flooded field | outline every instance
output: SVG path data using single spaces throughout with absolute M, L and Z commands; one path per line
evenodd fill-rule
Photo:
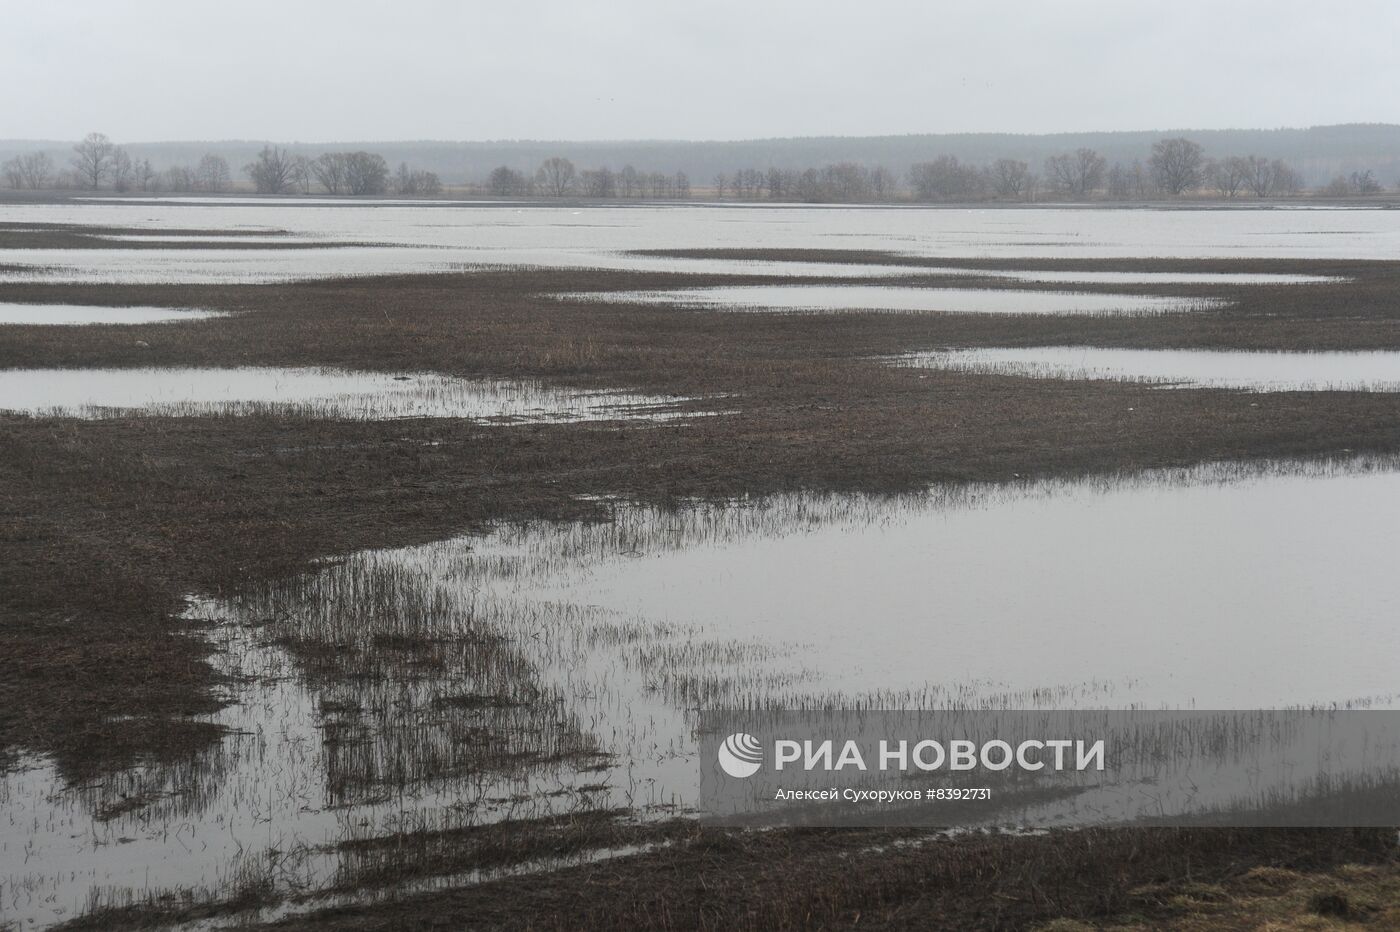
M 138 769 L 69 789 L 40 761 L 3 778 L 9 826 L 0 854 L 12 915 L 46 923 L 94 906 L 207 896 L 255 881 L 273 901 L 356 890 L 354 844 L 377 837 L 614 811 L 643 822 L 691 812 L 699 781 L 692 719 L 695 709 L 934 708 L 1186 708 L 1395 707 L 1393 606 L 1400 597 L 1400 565 L 1388 541 L 1400 486 L 1392 460 L 1204 467 L 1116 479 L 939 488 L 908 496 L 798 495 L 662 509 L 613 504 L 606 522 L 519 524 L 431 545 L 353 555 L 301 577 L 190 604 L 191 624 L 208 624 L 233 705 L 211 718 L 231 732 L 216 749 L 185 766 Z
M 115 307 L 60 304 L 28 304 L 0 303 L 0 324 L 43 325 L 137 324 L 198 320 L 220 315 L 216 312 L 194 309 L 147 307 Z
M 489 265 L 751 274 L 853 274 L 791 263 L 751 263 L 709 259 L 674 259 L 632 254 L 639 250 L 710 248 L 888 250 L 914 257 L 1067 258 L 1390 258 L 1400 253 L 1400 212 L 1381 210 L 1282 210 L 942 209 L 697 206 L 594 207 L 501 205 L 481 202 L 325 204 L 313 199 L 173 199 L 139 202 L 105 199 L 82 204 L 6 205 L 5 220 L 18 225 L 63 223 L 130 228 L 138 235 L 163 236 L 162 228 L 290 235 L 305 243 L 362 243 L 351 248 L 267 251 L 251 257 L 218 250 L 89 251 L 80 264 L 59 250 L 0 248 L 0 281 L 129 282 L 269 282 L 333 276 L 456 271 Z M 859 273 L 873 277 L 899 273 L 886 267 L 869 267 Z
M 1391 394 L 1400 389 L 1388 266 L 1360 261 L 1400 256 L 1400 211 L 949 209 L 569 205 L 189 198 L 0 206 L 0 298 L 83 301 L 106 285 L 136 307 L 0 303 L 0 428 L 7 432 L 4 513 L 14 515 L 25 687 L 48 719 L 20 735 L 0 769 L 0 926 L 41 927 L 110 910 L 241 904 L 257 919 L 662 849 L 696 825 L 699 786 L 697 713 L 710 710 L 1394 708 L 1400 568 L 1392 542 L 1400 485 Z M 131 752 L 97 768 L 62 741 L 81 707 L 86 739 Z M 1287 792 L 1316 771 L 1284 768 L 1249 793 Z M 68 222 L 91 229 L 72 248 L 44 244 Z M 1123 819 L 1141 814 L 1106 792 L 1088 804 Z M 1234 349 L 1103 349 L 1074 343 L 1137 343 Z M 707 313 L 703 311 L 893 311 L 882 315 Z M 192 322 L 131 332 L 81 324 Z M 210 730 L 161 745 L 172 722 Z M 1080 268 L 1035 268 L 1065 259 L 1125 260 Z M 462 273 L 410 282 L 366 275 Z M 729 275 L 770 276 L 793 284 L 735 282 Z M 686 273 L 694 280 L 643 279 L 634 273 Z M 1074 380 L 1056 386 L 983 374 Z M 1225 777 L 1215 801 L 1239 801 Z M 1061 825 L 1049 803 L 1035 824 Z M 129 685 L 91 697 L 112 676 Z M 181 676 L 188 693 L 158 691 Z
M 1030 348 L 997 348 L 912 354 L 892 360 L 895 365 L 969 372 L 1067 379 L 1105 379 L 1159 383 L 1164 387 L 1193 388 L 1226 388 L 1262 392 L 1299 391 L 1400 391 L 1400 352 L 1290 352 L 1183 350 L 1142 350 L 1089 347 L 1034 347 Z
M 156 416 L 232 415 L 273 411 L 325 418 L 378 420 L 417 417 L 468 418 L 543 423 L 588 420 L 663 419 L 686 415 L 675 406 L 689 399 L 549 387 L 537 382 L 500 380 L 464 380 L 423 373 L 395 375 L 316 368 L 245 368 L 0 369 L 0 410 L 52 417 L 89 417 L 120 416 L 135 412 Z
M 1220 306 L 1220 302 L 1202 299 L 1052 291 L 894 287 L 842 285 L 821 286 L 789 285 L 614 293 L 605 295 L 605 299 L 635 303 L 719 309 L 765 311 L 861 311 L 946 312 L 1012 314 L 1147 314 L 1181 312 Z

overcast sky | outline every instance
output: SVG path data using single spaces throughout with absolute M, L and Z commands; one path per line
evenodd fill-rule
M 690 0 L 503 0 L 491 1 L 244 0 L 218 5 L 187 0 L 8 3 L 0 23 L 0 138 L 72 138 L 100 129 L 120 142 L 186 139 L 270 139 L 279 141 L 675 138 L 722 139 L 776 136 L 1302 126 L 1338 122 L 1400 122 L 1400 2 L 1373 0 L 1332 4 L 1309 0 L 1166 0 L 1005 0 L 995 3 L 931 0 Z

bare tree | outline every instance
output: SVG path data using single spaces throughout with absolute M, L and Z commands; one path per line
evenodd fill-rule
M 1031 180 L 1031 175 L 1027 162 L 1004 158 L 995 161 L 988 171 L 991 188 L 998 197 L 1016 199 L 1021 199 L 1027 196 Z
M 364 151 L 345 153 L 346 179 L 347 193 L 354 196 L 382 195 L 387 191 L 390 172 L 387 162 L 382 156 Z
M 181 193 L 193 191 L 195 187 L 195 179 L 194 172 L 186 166 L 173 166 L 165 171 L 165 187 L 172 192 Z
M 340 195 L 348 192 L 348 169 L 346 153 L 328 152 L 317 157 L 310 165 L 311 172 L 329 195 Z
M 944 155 L 931 162 L 918 163 L 911 166 L 909 176 L 916 199 L 923 201 L 945 201 L 973 199 L 981 195 L 983 179 L 981 174 L 974 166 L 962 163 L 954 156 Z
M 691 187 L 688 175 L 682 171 L 677 171 L 673 179 L 674 192 L 674 196 L 681 199 L 689 199 L 691 195 Z
M 1101 187 L 1106 169 L 1106 160 L 1093 149 L 1081 148 L 1074 152 L 1048 158 L 1045 164 L 1046 177 L 1054 188 L 1071 197 L 1082 198 L 1089 196 Z
M 209 152 L 202 157 L 195 171 L 195 177 L 196 185 L 200 191 L 211 193 L 220 193 L 227 189 L 231 180 L 230 170 L 227 161 L 221 156 Z
M 114 190 L 118 192 L 127 192 L 134 186 L 134 163 L 126 151 L 118 147 L 113 154 L 110 172 Z
M 245 166 L 243 170 L 251 179 L 258 193 L 269 194 L 282 194 L 291 190 L 294 171 L 294 161 L 290 153 L 277 147 L 265 146 L 254 161 Z
M 1199 187 L 1203 179 L 1204 157 L 1201 146 L 1183 137 L 1164 139 L 1154 144 L 1149 161 L 1149 168 L 1159 188 L 1168 195 L 1178 196 L 1187 191 Z
M 1127 200 L 1133 195 L 1134 187 L 1134 178 L 1131 170 L 1120 162 L 1116 162 L 1106 174 L 1106 189 L 1108 197 L 1115 200 Z
M 7 183 L 14 189 L 26 188 L 32 190 L 37 190 L 47 186 L 52 172 L 52 161 L 47 154 L 40 152 L 18 156 L 4 163 L 3 170 Z
M 104 133 L 90 133 L 81 142 L 74 146 L 74 156 L 71 161 L 72 167 L 82 185 L 90 189 L 97 189 L 112 170 L 117 148 Z
M 290 181 L 294 188 L 304 195 L 309 195 L 313 178 L 312 165 L 312 160 L 304 155 L 299 154 L 293 157 Z
M 719 200 L 724 198 L 729 185 L 728 176 L 722 173 L 717 173 L 713 181 L 713 186 L 716 196 Z
M 526 180 L 523 174 L 505 165 L 501 165 L 492 171 L 488 179 L 488 189 L 493 195 L 505 197 L 518 196 L 526 194 Z
M 437 175 L 430 171 L 409 169 L 406 163 L 401 162 L 394 183 L 394 189 L 396 194 L 411 196 L 435 196 L 441 192 L 441 184 Z
M 1251 172 L 1251 167 L 1247 159 L 1235 155 L 1224 159 L 1207 163 L 1206 174 L 1217 191 L 1224 197 L 1235 198 L 1245 186 Z
M 545 160 L 537 171 L 537 181 L 548 196 L 563 197 L 568 195 L 574 186 L 576 171 L 572 162 L 565 158 L 556 156 Z
M 892 199 L 898 194 L 898 182 L 894 174 L 884 166 L 878 166 L 870 171 L 870 187 L 875 198 L 882 201 Z
M 142 159 L 134 165 L 134 184 L 143 192 L 148 192 L 154 190 L 158 176 L 148 159 Z
M 1359 195 L 1370 195 L 1377 194 L 1382 191 L 1382 187 L 1375 179 L 1371 170 L 1353 171 L 1348 178 L 1352 192 Z
M 581 186 L 585 195 L 592 198 L 610 198 L 616 194 L 615 176 L 607 166 L 594 170 L 585 170 L 580 177 Z

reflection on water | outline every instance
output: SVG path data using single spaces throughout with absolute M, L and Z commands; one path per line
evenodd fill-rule
M 621 808 L 644 820 L 687 811 L 698 795 L 695 709 L 1262 708 L 1318 704 L 1393 707 L 1400 559 L 1391 543 L 1400 487 L 1394 461 L 1332 465 L 1214 466 L 1119 479 L 947 488 L 900 496 L 798 494 L 670 509 L 614 504 L 609 521 L 512 525 L 431 545 L 356 554 L 294 579 L 264 582 L 222 599 L 196 602 L 190 614 L 209 621 L 235 705 L 212 717 L 232 730 L 219 748 L 186 765 L 142 768 L 66 792 L 44 764 L 3 778 L 8 825 L 0 851 L 13 914 L 48 921 L 88 904 L 122 902 L 172 888 L 219 891 L 250 878 L 281 892 L 341 889 L 350 870 L 345 840 Z
M 431 374 L 394 375 L 320 368 L 171 368 L 31 369 L 0 369 L 0 410 L 44 416 L 103 417 L 136 412 L 158 416 L 194 416 L 212 414 L 290 413 L 337 419 L 378 420 L 417 417 L 468 418 L 539 422 L 628 419 L 655 420 L 689 416 L 676 408 L 683 398 L 561 388 L 529 380 L 466 380 Z
M 267 282 L 338 276 L 468 270 L 489 265 L 775 275 L 880 276 L 955 273 L 960 270 L 780 262 L 746 263 L 725 259 L 691 260 L 635 255 L 635 251 L 696 248 L 879 250 L 923 258 L 1296 258 L 1389 259 L 1400 253 L 1400 213 L 1389 211 L 1170 210 L 825 208 L 670 206 L 567 207 L 550 205 L 337 202 L 333 210 L 309 200 L 226 199 L 182 202 L 171 199 L 133 203 L 105 199 L 64 205 L 2 205 L 0 219 L 17 225 L 64 223 L 131 229 L 138 235 L 160 236 L 191 229 L 236 232 L 279 230 L 305 245 L 318 242 L 367 244 L 345 248 L 222 250 L 216 249 L 0 250 L 0 281 L 127 282 Z M 1035 280 L 1115 281 L 1076 273 L 1036 273 Z M 1130 272 L 1122 281 L 1153 282 L 1167 280 Z
M 1020 290 L 928 288 L 846 285 L 777 285 L 625 292 L 563 296 L 568 298 L 760 311 L 895 311 L 1030 314 L 1141 314 L 1179 312 L 1223 306 L 1222 301 L 1139 295 Z
M 1163 272 L 1129 271 L 1038 270 L 987 270 L 970 274 L 984 274 L 990 277 L 1010 280 L 1049 283 L 1144 284 L 1181 284 L 1238 285 L 1273 284 L 1286 285 L 1313 284 L 1344 281 L 1342 277 L 1335 276 L 1277 273 Z
M 58 304 L 32 304 L 0 303 L 0 324 L 49 325 L 120 324 L 141 324 L 203 319 L 222 315 L 218 312 L 196 309 L 152 307 L 116 307 Z
M 1159 383 L 1168 387 L 1202 387 L 1238 389 L 1264 392 L 1333 390 L 1391 392 L 1400 391 L 1400 353 L 1387 351 L 1345 352 L 1279 352 L 1169 349 L 1153 350 L 1061 346 L 1057 347 L 993 348 L 917 353 L 893 358 L 892 363 L 903 366 L 1043 378 L 1132 380 Z

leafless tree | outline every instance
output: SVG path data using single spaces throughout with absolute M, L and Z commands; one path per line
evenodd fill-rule
M 556 156 L 545 160 L 537 171 L 537 181 L 546 195 L 556 197 L 566 197 L 574 187 L 576 171 L 572 162 L 566 158 Z
M 1205 173 L 1218 193 L 1225 197 L 1235 198 L 1245 186 L 1250 173 L 1250 166 L 1247 159 L 1237 156 L 1232 156 L 1220 160 L 1208 162 Z
M 172 192 L 181 193 L 189 192 L 195 190 L 195 179 L 194 172 L 186 166 L 173 166 L 165 171 L 165 187 Z
M 1382 187 L 1376 180 L 1371 170 L 1353 171 L 1348 178 L 1353 194 L 1362 195 L 1373 195 L 1382 192 Z
M 387 162 L 382 156 L 364 151 L 357 151 L 345 154 L 347 193 L 354 196 L 382 195 L 387 191 L 390 172 Z
M 90 133 L 81 142 L 74 146 L 74 156 L 70 162 L 83 187 L 96 190 L 110 173 L 118 149 L 104 133 Z
M 875 198 L 882 201 L 894 199 L 898 192 L 898 183 L 894 174 L 888 169 L 883 166 L 878 166 L 870 171 L 870 185 L 871 191 Z
M 983 176 L 974 166 L 962 163 L 956 157 L 944 155 L 931 162 L 918 163 L 911 166 L 909 177 L 916 199 L 923 201 L 945 201 L 974 199 L 982 193 Z
M 265 146 L 254 161 L 245 166 L 243 170 L 251 179 L 258 193 L 269 194 L 281 194 L 292 190 L 294 170 L 294 161 L 290 153 L 277 147 Z
M 49 183 L 53 169 L 52 161 L 46 153 L 38 152 L 19 156 L 5 163 L 4 170 L 11 187 L 37 190 L 45 187 Z
M 317 157 L 311 164 L 311 171 L 318 183 L 324 188 L 326 193 L 332 195 L 340 195 L 348 193 L 348 172 L 347 153 L 337 152 L 327 152 Z
M 309 195 L 313 179 L 312 160 L 305 155 L 299 154 L 293 157 L 290 180 L 292 187 L 304 195 Z
M 616 181 L 619 195 L 625 198 L 640 197 L 644 187 L 642 176 L 633 165 L 627 164 L 618 172 Z
M 228 163 L 223 157 L 209 152 L 202 157 L 195 171 L 196 184 L 199 190 L 208 193 L 219 193 L 225 191 L 229 186 L 231 179 Z
M 582 174 L 580 179 L 584 194 L 592 198 L 610 198 L 616 195 L 615 177 L 611 169 L 605 166 L 595 170 L 585 170 Z
M 691 188 L 688 175 L 682 171 L 677 171 L 673 179 L 674 191 L 674 196 L 681 199 L 689 199 L 691 195 Z
M 144 192 L 149 192 L 155 189 L 158 176 L 149 159 L 142 159 L 134 165 L 134 182 L 138 189 Z
M 1081 148 L 1074 152 L 1048 158 L 1045 164 L 1046 177 L 1055 189 L 1073 198 L 1086 198 L 1101 188 L 1106 168 L 1106 160 L 1093 149 Z
M 114 190 L 118 192 L 130 191 L 134 184 L 134 165 L 133 161 L 125 150 L 117 148 L 113 155 L 110 172 Z
M 1115 162 L 1106 175 L 1106 190 L 1109 198 L 1115 200 L 1126 200 L 1133 195 L 1134 187 L 1134 181 L 1132 171 L 1120 162 Z
M 1031 179 L 1031 174 L 1027 163 L 1019 160 L 1005 158 L 995 161 L 988 171 L 989 180 L 993 192 L 999 197 L 1011 199 L 1022 199 L 1027 196 Z
M 722 173 L 718 173 L 713 180 L 713 187 L 715 192 L 715 196 L 720 199 L 724 198 L 729 185 L 728 176 Z
M 1178 196 L 1187 191 L 1199 187 L 1203 180 L 1204 156 L 1201 146 L 1183 136 L 1171 139 L 1163 139 L 1154 144 L 1149 161 L 1149 168 L 1156 183 L 1163 193 L 1173 196 Z
M 505 165 L 501 165 L 492 171 L 488 179 L 488 189 L 494 196 L 509 197 L 519 196 L 526 193 L 527 182 L 524 174 Z
M 430 171 L 409 169 L 406 163 L 401 162 L 394 183 L 395 193 L 406 196 L 435 196 L 441 192 L 441 182 L 437 175 Z

